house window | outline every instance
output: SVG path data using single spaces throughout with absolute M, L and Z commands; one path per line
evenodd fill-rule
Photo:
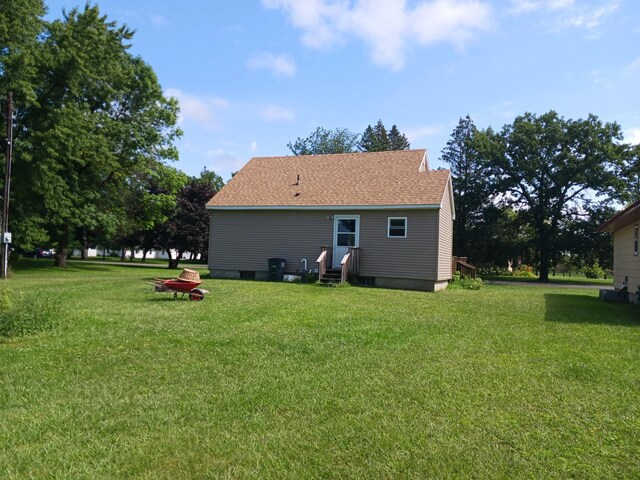
M 638 224 L 634 225 L 634 256 L 637 256 L 638 254 Z
M 390 238 L 407 238 L 407 217 L 388 217 L 388 232 L 387 236 Z

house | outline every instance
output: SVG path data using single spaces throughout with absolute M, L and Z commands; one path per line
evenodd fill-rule
M 427 150 L 400 151 L 252 158 L 207 205 L 211 214 L 209 267 L 214 278 L 268 279 L 268 258 L 286 259 L 285 274 L 300 275 L 307 271 L 318 271 L 320 276 L 329 275 L 334 269 L 358 283 L 383 287 L 434 291 L 444 288 L 452 276 L 452 238 L 454 211 L 451 175 L 448 170 L 429 170 Z
M 636 290 L 640 289 L 640 263 L 638 238 L 640 221 L 640 199 L 617 214 L 597 229 L 601 232 L 612 232 L 614 237 L 614 286 L 619 289 L 627 285 L 628 296 L 630 301 L 638 301 L 635 294 Z

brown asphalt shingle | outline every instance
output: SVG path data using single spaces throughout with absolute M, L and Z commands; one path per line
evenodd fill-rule
M 437 205 L 441 203 L 450 175 L 449 170 L 437 170 L 422 172 L 418 170 L 426 151 L 422 150 L 396 151 L 305 156 L 259 157 L 253 158 L 235 175 L 223 189 L 208 202 L 208 207 L 273 206 L 360 206 Z M 300 182 L 295 185 L 299 174 Z

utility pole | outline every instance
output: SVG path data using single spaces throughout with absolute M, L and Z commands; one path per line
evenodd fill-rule
M 0 267 L 0 279 L 6 279 L 8 275 L 8 268 L 9 246 L 11 242 L 10 234 L 8 230 L 9 203 L 10 195 L 10 187 L 13 145 L 13 99 L 12 92 L 9 91 L 7 101 L 7 112 L 6 149 L 5 154 L 6 160 L 3 198 L 3 208 L 2 221 L 0 227 L 1 258 Z

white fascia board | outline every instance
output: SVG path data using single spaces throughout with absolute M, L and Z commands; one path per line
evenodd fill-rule
M 207 206 L 207 210 L 300 210 L 386 210 L 395 210 L 432 209 L 440 209 L 442 204 L 412 204 L 410 205 L 336 205 L 308 206 Z

